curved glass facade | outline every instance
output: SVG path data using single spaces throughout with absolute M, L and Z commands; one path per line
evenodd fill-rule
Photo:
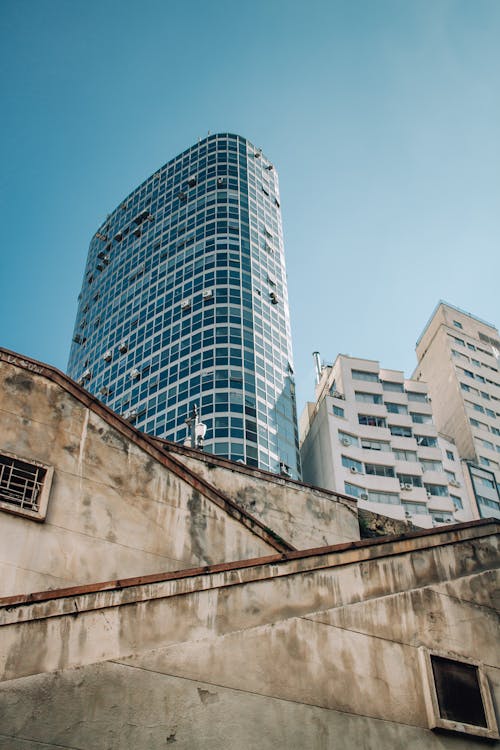
M 300 477 L 297 425 L 289 315 L 277 171 L 261 151 L 239 135 L 223 134 L 208 136 L 166 164 L 129 195 L 105 220 L 91 240 L 68 366 L 69 375 L 144 432 L 182 443 L 187 437 L 186 419 L 195 403 L 207 428 L 204 450 L 276 472 L 285 464 L 293 477 Z

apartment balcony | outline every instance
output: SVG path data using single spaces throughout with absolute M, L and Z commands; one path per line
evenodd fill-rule
M 448 487 L 448 480 L 443 470 L 424 470 L 422 478 L 424 483 L 428 484 L 445 486 Z
M 419 459 L 426 460 L 443 461 L 443 455 L 441 449 L 437 447 L 417 446 L 417 450 Z
M 454 513 L 455 511 L 454 505 L 452 501 L 449 497 L 444 497 L 432 496 L 427 502 L 428 509 L 434 511 L 439 511 L 451 513 Z
M 395 465 L 395 469 L 398 474 L 413 475 L 421 477 L 423 472 L 421 464 L 418 462 L 412 461 L 396 460 Z
M 415 438 L 411 437 L 411 438 L 402 436 L 390 435 L 391 445 L 393 449 L 407 450 L 411 450 L 417 452 L 419 456 L 422 449 L 418 447 Z
M 402 502 L 414 502 L 421 503 L 427 507 L 428 499 L 425 488 L 421 487 L 416 487 L 406 488 L 406 485 L 402 484 L 404 485 L 400 485 L 400 493 Z

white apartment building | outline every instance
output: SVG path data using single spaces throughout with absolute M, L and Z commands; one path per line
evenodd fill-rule
M 427 383 L 432 400 L 435 424 L 439 430 L 452 437 L 464 465 L 464 475 L 471 499 L 478 516 L 500 518 L 500 380 L 499 366 L 500 339 L 498 330 L 492 325 L 445 302 L 439 302 L 416 345 L 418 364 L 413 377 Z
M 359 506 L 398 519 L 410 519 L 418 526 L 426 528 L 445 523 L 464 521 L 477 517 L 469 502 L 458 452 L 453 442 L 439 435 L 433 419 L 432 407 L 425 382 L 405 379 L 402 371 L 382 369 L 377 361 L 339 355 L 332 366 L 317 367 L 316 402 L 307 404 L 300 420 L 301 457 L 304 481 L 357 498 Z

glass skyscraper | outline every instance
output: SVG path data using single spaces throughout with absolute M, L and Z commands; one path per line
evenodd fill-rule
M 136 189 L 109 215 L 91 239 L 68 366 L 69 375 L 144 432 L 182 443 L 187 437 L 186 421 L 195 405 L 207 429 L 204 447 L 209 452 L 276 472 L 288 470 L 293 478 L 300 475 L 293 367 L 278 178 L 272 163 L 246 139 L 229 133 L 207 136 L 162 167 Z

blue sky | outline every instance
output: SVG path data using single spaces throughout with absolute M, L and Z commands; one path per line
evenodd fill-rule
M 317 348 L 328 362 L 339 352 L 380 360 L 383 366 L 413 372 L 415 341 L 440 297 L 498 325 L 500 321 L 500 3 L 495 0 L 307 0 L 260 0 L 247 4 L 226 0 L 83 0 L 2 0 L 0 7 L 0 51 L 3 112 L 0 122 L 2 252 L 0 274 L 0 344 L 65 369 L 88 244 L 100 221 L 142 180 L 209 130 L 241 133 L 263 149 L 279 169 L 299 405 L 312 396 L 314 376 L 311 352 Z

